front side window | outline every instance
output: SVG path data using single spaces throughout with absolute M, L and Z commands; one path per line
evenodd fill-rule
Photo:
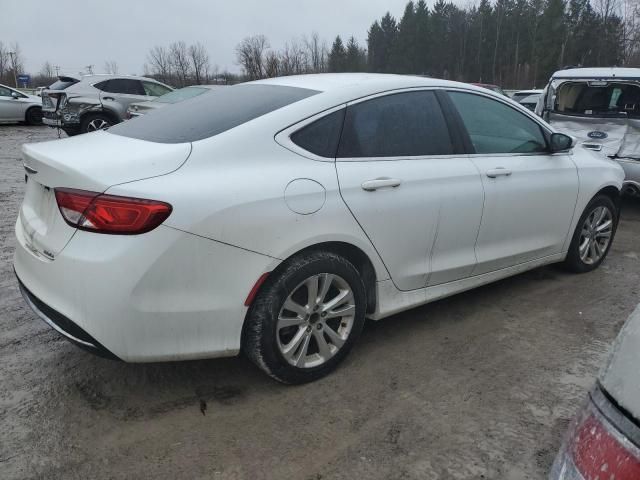
M 149 96 L 159 97 L 168 93 L 172 91 L 169 88 L 155 82 L 143 81 L 142 84 L 146 95 Z
M 9 89 L 5 87 L 0 86 L 0 96 L 12 97 L 11 96 L 12 91 Z
M 414 91 L 387 95 L 353 105 L 347 108 L 343 131 L 337 156 L 341 158 L 366 157 L 397 157 L 453 154 L 453 148 L 446 122 L 434 92 L 430 91 Z
M 456 92 L 449 92 L 450 97 L 460 115 L 468 133 L 476 153 L 481 154 L 508 153 L 535 153 L 547 151 L 547 144 L 541 127 L 534 121 L 515 109 L 497 100 L 476 94 Z

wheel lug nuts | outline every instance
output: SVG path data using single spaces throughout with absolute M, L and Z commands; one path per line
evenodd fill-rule
M 306 330 L 307 332 L 311 332 L 312 328 L 311 326 L 308 326 Z
M 317 311 L 319 307 L 317 306 L 318 305 L 314 306 L 313 310 L 316 311 Z
M 326 317 L 327 313 L 326 312 L 322 312 L 321 315 L 322 317 Z
M 323 329 L 322 328 L 322 324 L 320 323 L 318 323 L 316 328 L 319 330 Z

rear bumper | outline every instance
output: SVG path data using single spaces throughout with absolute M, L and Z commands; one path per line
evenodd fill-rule
M 97 353 L 109 352 L 113 356 L 128 362 L 148 362 L 231 356 L 238 353 L 245 314 L 244 300 L 258 278 L 272 266 L 274 259 L 167 227 L 161 226 L 145 234 L 132 236 L 104 235 L 78 231 L 54 260 L 36 256 L 26 245 L 20 219 L 16 224 L 17 244 L 14 259 L 14 267 L 27 302 L 42 319 L 75 343 Z
M 39 317 L 52 328 L 76 345 L 99 356 L 114 360 L 120 359 L 103 346 L 87 333 L 69 319 L 53 309 L 40 300 L 28 290 L 16 275 L 19 285 L 20 291 L 25 301 L 38 317 Z

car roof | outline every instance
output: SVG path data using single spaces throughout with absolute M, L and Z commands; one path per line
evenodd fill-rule
M 576 68 L 557 71 L 552 75 L 552 79 L 573 78 L 615 78 L 640 79 L 640 68 L 598 67 L 600 68 Z
M 532 89 L 528 90 L 518 90 L 512 93 L 515 95 L 516 94 L 538 94 L 543 92 L 543 90 L 541 89 Z
M 82 82 L 87 82 L 104 80 L 113 79 L 124 79 L 145 80 L 157 82 L 158 81 L 151 78 L 141 76 L 131 75 L 107 74 L 91 74 L 78 77 L 71 76 L 70 78 L 75 78 Z
M 425 77 L 409 75 L 362 73 L 325 73 L 323 74 L 311 74 L 271 78 L 252 82 L 256 83 L 287 86 L 315 90 L 328 93 L 335 92 L 344 92 L 357 90 L 358 96 L 362 97 L 389 90 L 408 88 L 433 87 L 454 87 L 483 92 L 487 90 L 469 84 Z

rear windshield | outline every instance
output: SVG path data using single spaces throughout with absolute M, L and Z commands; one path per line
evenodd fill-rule
M 180 102 L 197 96 L 210 91 L 208 88 L 202 87 L 188 87 L 176 90 L 175 90 L 158 97 L 155 101 L 162 103 L 166 103 L 171 104 Z
M 59 77 L 58 80 L 51 85 L 50 84 L 49 89 L 54 90 L 63 90 L 74 84 L 79 82 L 79 80 L 69 77 Z
M 591 116 L 640 116 L 640 87 L 632 84 L 601 81 L 593 81 L 591 82 L 568 82 L 561 85 L 557 90 L 554 111 L 562 113 Z
M 257 84 L 240 84 L 216 90 L 212 90 L 210 94 L 199 96 L 114 126 L 109 129 L 110 133 L 132 138 L 160 143 L 180 143 L 196 141 L 211 137 L 278 109 L 319 93 L 314 90 L 285 86 Z

